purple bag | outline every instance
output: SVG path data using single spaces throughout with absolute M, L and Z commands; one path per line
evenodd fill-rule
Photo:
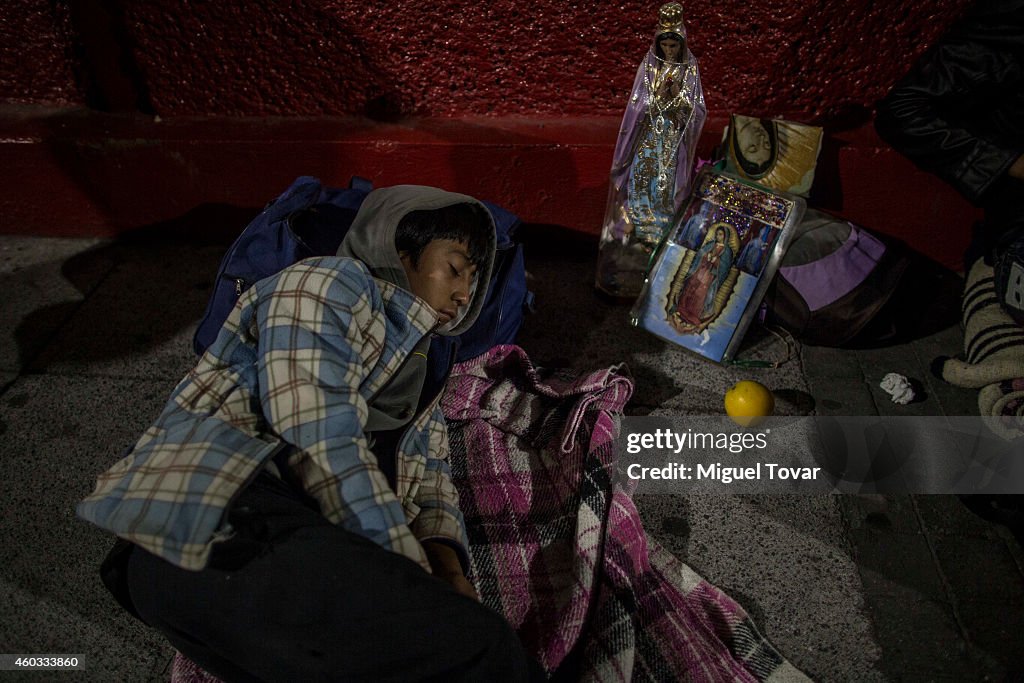
M 765 300 L 768 312 L 767 321 L 781 326 L 805 343 L 823 346 L 840 346 L 852 340 L 878 313 L 893 294 L 908 264 L 908 259 L 900 246 L 883 241 L 863 228 L 820 211 L 808 209 L 798 227 Z

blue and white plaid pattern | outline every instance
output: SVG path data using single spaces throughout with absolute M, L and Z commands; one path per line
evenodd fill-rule
M 396 490 L 391 489 L 363 435 L 370 399 L 383 388 L 437 319 L 421 300 L 389 283 L 373 279 L 362 262 L 340 256 L 305 260 L 259 282 L 243 294 L 214 343 L 174 391 L 162 413 L 126 457 L 98 478 L 96 490 L 76 508 L 83 518 L 185 569 L 203 569 L 215 540 L 229 534 L 224 513 L 232 501 L 284 442 L 297 448 L 288 463 L 327 519 L 429 568 L 419 541 L 436 538 L 466 548 L 464 524 L 446 460 L 448 450 L 446 426 L 436 402 L 416 418 L 399 445 Z

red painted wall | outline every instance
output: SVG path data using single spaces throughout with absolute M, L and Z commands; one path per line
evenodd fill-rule
M 542 115 L 546 116 L 617 115 L 621 110 L 639 60 L 651 41 L 659 2 L 580 3 L 561 0 L 447 0 L 430 4 L 415 0 L 249 2 L 245 0 L 132 2 L 113 0 L 106 31 L 122 42 L 124 55 L 107 56 L 94 69 L 138 68 L 153 111 L 164 117 L 186 115 L 358 115 L 385 116 Z M 740 0 L 686 2 L 691 48 L 700 61 L 710 111 L 776 115 L 823 122 L 868 108 L 969 1 L 777 0 L 769 3 Z M 95 33 L 72 0 L 6 0 L 0 35 L 5 72 L 0 80 L 0 102 L 68 103 L 80 101 L 71 73 L 69 28 Z
M 204 202 L 259 207 L 301 173 L 317 174 L 327 183 L 342 184 L 355 171 L 382 185 L 407 182 L 439 185 L 503 203 L 530 222 L 558 224 L 591 234 L 599 231 L 617 125 L 637 66 L 652 38 L 659 2 L 578 3 L 573 1 L 449 0 L 442 2 L 301 0 L 262 4 L 239 0 L 107 0 L 7 0 L 0 23 L 0 167 L 0 231 L 47 234 L 109 234 L 174 219 Z M 817 173 L 815 203 L 902 239 L 929 255 L 955 267 L 977 211 L 951 189 L 908 163 L 873 135 L 871 106 L 971 0 L 777 0 L 686 2 L 690 47 L 699 59 L 710 117 L 700 146 L 704 153 L 714 145 L 728 112 L 783 117 L 822 124 L 829 134 Z
M 6 0 L 0 14 L 0 102 L 71 105 L 84 103 L 83 95 L 76 81 L 74 52 L 70 14 L 66 7 L 55 6 L 46 0 Z

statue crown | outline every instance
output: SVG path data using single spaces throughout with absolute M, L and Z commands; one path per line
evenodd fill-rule
M 659 27 L 661 31 L 674 31 L 681 32 L 683 25 L 683 6 L 675 1 L 664 5 L 660 8 L 659 15 Z

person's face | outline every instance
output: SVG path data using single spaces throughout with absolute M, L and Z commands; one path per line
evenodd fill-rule
M 456 314 L 458 307 L 468 303 L 472 281 L 476 270 L 469 257 L 469 246 L 466 242 L 448 239 L 432 240 L 425 246 L 415 267 L 408 252 L 400 252 L 400 258 L 409 281 L 412 293 L 425 301 L 439 314 L 439 322 L 443 325 L 450 321 Z
M 681 50 L 681 42 L 673 38 L 664 38 L 659 41 L 659 43 L 663 56 L 666 61 L 675 62 L 679 61 L 679 57 Z
M 725 234 L 723 230 L 720 229 L 715 232 L 715 238 L 716 242 L 720 243 L 724 243 L 725 238 Z
M 745 159 L 754 164 L 763 164 L 771 158 L 771 141 L 767 131 L 758 119 L 749 119 L 737 125 L 737 140 L 739 151 Z

